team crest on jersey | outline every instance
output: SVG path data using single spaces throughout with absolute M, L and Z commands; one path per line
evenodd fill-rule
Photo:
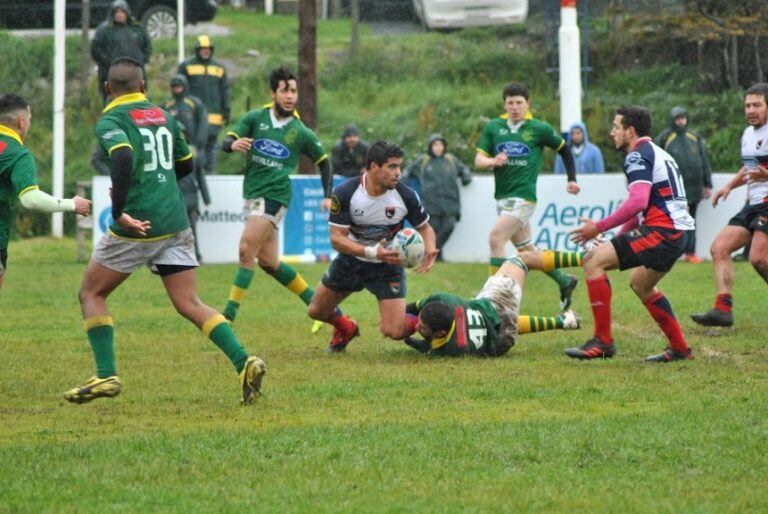
M 391 292 L 394 294 L 400 294 L 402 287 L 402 286 L 401 282 L 393 282 L 389 284 Z
M 385 210 L 386 217 L 391 219 L 395 215 L 396 209 L 395 207 L 386 207 Z
M 642 157 L 639 152 L 633 151 L 628 154 L 625 159 L 625 164 L 627 174 L 644 169 L 642 162 Z
M 333 214 L 338 214 L 340 211 L 340 202 L 338 196 L 334 195 L 332 195 L 331 200 L 330 212 Z
M 526 156 L 530 154 L 531 150 L 529 146 L 520 142 L 512 141 L 499 144 L 496 148 L 497 153 L 505 152 L 508 156 L 513 157 L 519 157 Z
M 523 131 L 525 132 L 521 132 L 520 135 L 523 140 L 527 142 L 531 142 L 533 138 L 533 134 L 529 131 Z
M 284 145 L 276 141 L 269 139 L 258 139 L 253 141 L 253 148 L 266 156 L 278 159 L 287 159 L 291 154 L 288 148 Z
M 157 107 L 152 107 L 148 109 L 135 109 L 128 112 L 136 126 L 147 126 L 166 125 L 166 119 L 162 110 Z
M 287 144 L 291 145 L 292 144 L 296 141 L 298 134 L 298 130 L 295 128 L 291 128 L 286 134 L 284 138 L 286 143 Z
M 259 126 L 259 130 L 264 131 L 269 130 L 270 126 L 266 123 L 262 122 Z

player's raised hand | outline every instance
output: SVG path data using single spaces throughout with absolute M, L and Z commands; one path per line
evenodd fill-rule
M 115 221 L 119 226 L 128 232 L 144 237 L 146 237 L 147 233 L 151 228 L 150 221 L 141 221 L 136 219 L 125 213 L 124 213 Z
M 426 252 L 423 259 L 422 264 L 419 268 L 413 270 L 418 273 L 427 273 L 434 265 L 439 252 L 438 248 L 433 250 Z
M 569 181 L 567 184 L 567 191 L 569 194 L 578 195 L 580 191 L 580 187 L 577 182 L 573 181 Z
M 386 240 L 382 240 L 377 246 L 377 253 L 376 258 L 380 261 L 392 265 L 402 265 L 403 263 L 400 258 L 399 253 L 388 245 Z
M 508 154 L 504 151 L 502 151 L 502 152 L 496 155 L 493 159 L 492 167 L 498 167 L 502 166 L 506 164 L 508 159 Z
M 231 147 L 233 151 L 237 151 L 243 153 L 248 152 L 252 146 L 253 140 L 252 138 L 244 137 L 240 138 L 233 142 Z
M 731 190 L 726 186 L 725 186 L 716 191 L 712 197 L 711 202 L 713 207 L 716 207 L 721 197 L 723 201 L 727 200 L 729 194 Z
M 600 232 L 595 221 L 586 217 L 580 217 L 579 220 L 583 223 L 571 232 L 571 240 L 577 244 L 583 244 L 595 238 Z
M 74 196 L 73 199 L 75 206 L 75 213 L 83 216 L 87 216 L 91 213 L 91 209 L 92 203 L 91 201 L 79 196 Z

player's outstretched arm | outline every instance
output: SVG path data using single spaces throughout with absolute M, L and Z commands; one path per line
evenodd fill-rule
M 417 269 L 415 271 L 419 273 L 427 273 L 434 265 L 439 252 L 436 246 L 436 236 L 434 230 L 427 221 L 415 229 L 421 234 L 425 247 L 425 252 L 424 259 L 421 266 Z
M 330 210 L 331 204 L 331 196 L 333 188 L 333 174 L 329 158 L 325 158 L 318 163 L 321 177 L 321 182 L 324 193 L 324 198 L 321 203 L 321 211 L 326 211 Z
M 571 194 L 577 194 L 580 192 L 580 188 L 576 181 L 576 171 L 575 162 L 571 151 L 569 145 L 565 144 L 564 143 L 558 152 L 563 161 L 567 176 L 567 192 Z
M 85 216 L 91 213 L 91 201 L 81 197 L 77 196 L 70 199 L 58 199 L 38 189 L 31 189 L 20 196 L 20 202 L 26 208 L 50 213 L 57 212 L 73 212 Z
M 716 207 L 720 199 L 726 200 L 732 190 L 738 188 L 746 183 L 746 167 L 743 166 L 736 175 L 717 191 L 716 191 L 711 200 L 713 207 Z

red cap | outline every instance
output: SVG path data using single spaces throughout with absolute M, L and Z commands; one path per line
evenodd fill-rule
M 561 0 L 561 8 L 570 7 L 576 8 L 576 0 Z

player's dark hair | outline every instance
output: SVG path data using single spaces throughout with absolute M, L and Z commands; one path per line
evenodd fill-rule
M 286 85 L 288 84 L 288 81 L 293 80 L 298 82 L 296 76 L 287 68 L 281 65 L 280 67 L 272 71 L 269 76 L 270 88 L 272 92 L 277 92 L 281 81 L 285 81 Z
M 511 82 L 505 86 L 502 95 L 502 100 L 506 100 L 507 97 L 519 96 L 523 96 L 526 100 L 529 100 L 529 92 L 528 88 L 524 84 L 516 82 Z
M 8 93 L 0 96 L 0 120 L 10 121 L 18 111 L 29 109 L 29 104 L 22 96 L 12 93 Z
M 649 110 L 643 107 L 637 106 L 625 106 L 616 110 L 616 114 L 621 115 L 622 117 L 622 126 L 626 129 L 630 127 L 634 127 L 638 137 L 650 136 L 652 123 L 651 114 Z
M 764 98 L 767 104 L 768 102 L 768 83 L 762 82 L 753 85 L 746 90 L 745 96 L 750 95 L 763 95 Z
M 419 314 L 419 318 L 430 330 L 434 334 L 443 331 L 449 331 L 454 321 L 454 311 L 452 307 L 444 302 L 428 302 L 421 310 Z
M 404 154 L 402 148 L 395 144 L 380 139 L 371 145 L 366 155 L 366 168 L 370 167 L 370 164 L 375 162 L 378 166 L 382 166 L 391 158 L 402 158 Z
M 110 65 L 108 73 L 108 81 L 113 98 L 125 94 L 139 92 L 141 89 L 141 85 L 144 77 L 141 65 L 135 60 L 129 57 L 121 57 L 114 60 Z

